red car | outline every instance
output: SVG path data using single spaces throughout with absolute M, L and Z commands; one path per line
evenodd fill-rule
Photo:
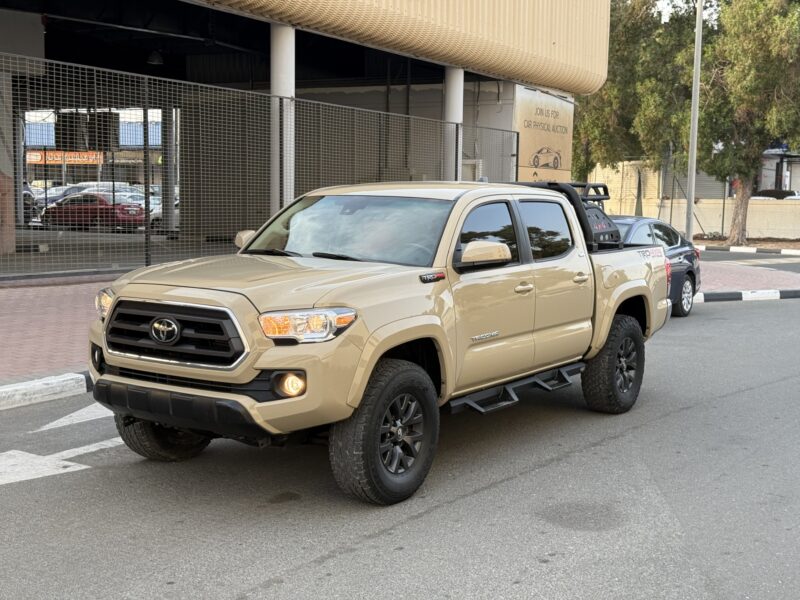
M 117 200 L 114 204 L 111 194 L 95 193 L 80 193 L 68 197 L 46 208 L 41 217 L 44 226 L 61 226 L 94 227 L 109 226 L 132 229 L 145 225 L 144 208 L 139 204 Z

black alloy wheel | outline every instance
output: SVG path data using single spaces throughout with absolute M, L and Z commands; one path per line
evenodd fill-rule
M 627 393 L 632 387 L 636 378 L 636 372 L 638 364 L 638 357 L 634 341 L 629 337 L 625 337 L 620 346 L 617 353 L 617 363 L 615 375 L 615 382 L 620 392 Z
M 411 394 L 405 393 L 394 398 L 387 408 L 380 429 L 380 441 L 379 450 L 381 462 L 390 474 L 396 475 L 404 473 L 412 467 L 422 448 L 424 435 L 425 422 L 421 404 Z

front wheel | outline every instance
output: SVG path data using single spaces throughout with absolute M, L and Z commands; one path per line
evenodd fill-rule
M 693 301 L 695 293 L 694 284 L 691 276 L 686 275 L 682 286 L 680 300 L 673 306 L 672 315 L 679 317 L 685 317 L 689 315 L 693 307 Z
M 329 439 L 329 458 L 335 480 L 343 491 L 371 503 L 386 505 L 403 501 L 415 493 L 429 472 L 437 447 L 439 428 L 439 414 L 436 391 L 428 374 L 416 364 L 404 360 L 385 359 L 378 362 L 359 406 L 348 419 L 334 424 L 331 428 Z
M 625 315 L 615 315 L 607 340 L 601 351 L 589 361 L 582 375 L 582 390 L 587 406 L 594 411 L 612 414 L 619 414 L 629 411 L 634 405 L 638 397 L 643 378 L 645 363 L 645 352 L 643 334 L 639 323 L 635 318 Z
M 164 462 L 172 462 L 185 460 L 195 457 L 207 447 L 210 442 L 211 438 L 195 433 L 162 426 L 151 422 L 137 420 L 115 415 L 115 425 L 123 441 L 129 449 L 146 458 Z

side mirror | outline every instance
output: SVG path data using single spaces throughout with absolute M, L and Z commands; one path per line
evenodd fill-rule
M 237 248 L 243 248 L 252 238 L 256 234 L 255 230 L 245 230 L 237 232 L 235 239 L 235 244 Z
M 505 264 L 511 261 L 512 257 L 510 249 L 507 244 L 501 242 L 483 241 L 473 241 L 466 244 L 462 249 L 461 258 L 456 267 L 462 269 L 474 268 L 484 266 Z

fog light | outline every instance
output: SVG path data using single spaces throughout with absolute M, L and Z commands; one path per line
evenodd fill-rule
M 306 383 L 303 376 L 295 373 L 286 373 L 280 377 L 278 384 L 278 388 L 281 394 L 288 397 L 295 397 L 303 394 L 306 388 Z

